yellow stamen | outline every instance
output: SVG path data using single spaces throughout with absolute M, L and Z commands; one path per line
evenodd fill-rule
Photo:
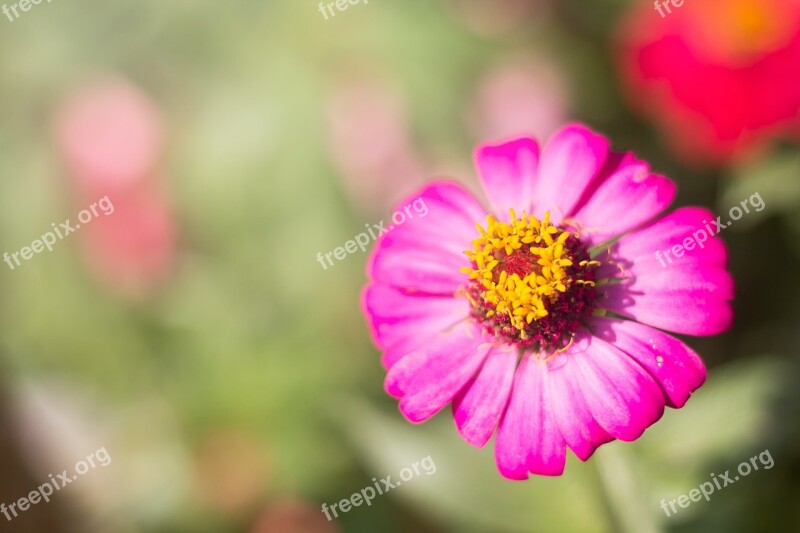
M 483 290 L 480 297 L 494 307 L 494 313 L 507 315 L 512 325 L 520 331 L 522 338 L 526 338 L 525 328 L 534 321 L 548 316 L 546 302 L 553 303 L 575 283 L 593 286 L 594 282 L 586 280 L 573 280 L 567 270 L 573 263 L 570 253 L 565 244 L 572 234 L 550 223 L 550 212 L 545 213 L 542 221 L 524 212 L 520 216 L 512 209 L 509 223 L 499 221 L 489 214 L 486 220 L 486 227 L 476 225 L 481 236 L 473 241 L 474 249 L 465 252 L 473 264 L 472 268 L 461 269 L 473 279 L 479 279 Z M 599 265 L 598 261 L 580 261 L 580 267 Z

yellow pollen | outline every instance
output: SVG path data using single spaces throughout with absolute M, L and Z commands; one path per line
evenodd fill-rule
M 480 236 L 472 241 L 473 249 L 465 252 L 472 263 L 472 267 L 462 268 L 471 280 L 476 280 L 482 288 L 481 297 L 493 310 L 486 316 L 507 315 L 512 325 L 519 330 L 524 340 L 526 333 L 526 326 L 549 315 L 546 302 L 554 303 L 574 284 L 594 286 L 594 281 L 573 279 L 567 269 L 573 265 L 570 250 L 564 245 L 572 234 L 551 224 L 549 211 L 540 220 L 523 212 L 519 219 L 512 208 L 510 222 L 500 222 L 491 215 L 487 216 L 486 227 L 476 224 Z M 599 265 L 597 261 L 580 261 L 580 267 Z

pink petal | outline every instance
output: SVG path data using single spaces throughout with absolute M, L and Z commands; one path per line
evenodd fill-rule
M 476 151 L 474 158 L 480 181 L 495 214 L 500 219 L 509 220 L 509 209 L 513 208 L 519 214 L 524 211 L 531 214 L 532 193 L 536 177 L 539 158 L 539 147 L 535 140 L 528 138 L 520 138 L 509 142 L 496 145 L 481 145 Z
M 686 208 L 677 210 L 649 226 L 626 235 L 611 247 L 611 255 L 604 254 L 598 259 L 605 265 L 598 270 L 598 277 L 621 277 L 624 281 L 603 286 L 605 298 L 599 302 L 601 307 L 659 328 L 685 334 L 700 335 L 716 334 L 727 329 L 732 321 L 732 311 L 729 301 L 733 296 L 733 283 L 730 274 L 724 269 L 727 259 L 724 244 L 717 238 L 709 235 L 705 226 L 713 217 L 709 211 L 697 208 Z M 675 257 L 672 264 L 664 259 L 664 252 L 679 243 L 683 243 L 688 236 L 695 243 L 692 249 L 684 248 L 682 257 Z M 693 231 L 698 240 L 692 238 Z
M 662 176 L 651 173 L 648 165 L 644 162 L 636 160 L 631 156 L 626 156 L 622 163 L 608 178 L 601 182 L 583 206 L 572 217 L 580 224 L 582 239 L 593 244 L 599 244 L 637 227 L 653 218 L 669 206 L 675 196 L 676 186 L 672 181 Z
M 632 268 L 625 282 L 604 286 L 605 297 L 599 302 L 602 307 L 616 313 L 664 330 L 691 335 L 713 335 L 728 330 L 733 319 L 730 301 L 733 295 L 733 283 L 731 275 L 725 269 L 714 267 L 698 267 L 685 271 L 672 268 L 662 272 L 639 275 Z
M 498 468 L 502 475 L 511 479 L 527 479 L 529 472 L 542 475 L 561 475 L 565 466 L 566 444 L 555 422 L 551 412 L 551 400 L 546 393 L 548 376 L 547 364 L 536 360 L 531 355 L 523 358 L 515 377 L 510 403 L 500 424 L 496 440 L 495 454 Z
M 699 356 L 682 342 L 660 331 L 632 321 L 606 317 L 595 317 L 591 320 L 590 327 L 594 335 L 598 336 L 613 344 L 634 359 L 652 375 L 661 385 L 669 406 L 679 408 L 684 405 L 692 393 L 703 384 L 706 376 L 705 366 Z
M 612 258 L 616 264 L 609 264 L 605 257 L 599 259 L 606 264 L 598 271 L 599 277 L 609 277 L 618 276 L 620 269 L 626 270 L 635 265 L 637 272 L 641 274 L 654 271 L 662 271 L 666 267 L 679 269 L 694 268 L 698 265 L 725 267 L 727 263 L 727 254 L 724 243 L 720 239 L 713 236 L 715 218 L 711 212 L 705 209 L 694 207 L 685 207 L 676 210 L 642 229 L 624 235 L 612 248 Z M 677 245 L 681 245 L 684 251 L 682 257 L 676 257 L 672 251 L 667 258 L 663 253 Z M 709 235 L 708 227 L 713 230 Z
M 571 358 L 568 365 L 573 366 L 574 378 L 579 385 L 593 418 L 612 436 L 621 440 L 630 441 L 637 439 L 645 430 L 662 416 L 665 402 L 663 393 L 652 377 L 638 364 L 627 355 L 607 342 L 584 331 L 580 331 L 576 336 L 574 344 L 562 354 L 555 356 Z
M 439 295 L 452 295 L 458 286 L 465 283 L 468 278 L 458 269 L 469 264 L 464 251 L 471 248 L 471 242 L 478 234 L 474 224 L 485 221 L 486 213 L 476 199 L 459 184 L 441 181 L 432 183 L 418 193 L 410 196 L 398 205 L 395 212 L 404 212 L 407 205 L 417 203 L 420 212 L 427 208 L 426 214 L 420 214 L 409 208 L 414 217 L 406 215 L 403 224 L 394 224 L 390 218 L 383 224 L 387 232 L 381 235 L 371 255 L 367 268 L 367 276 L 374 281 L 410 291 Z
M 517 348 L 510 345 L 500 345 L 492 349 L 474 382 L 463 389 L 456 397 L 453 402 L 454 419 L 459 432 L 466 441 L 475 446 L 483 447 L 494 432 L 502 414 L 506 407 L 510 393 L 517 361 L 519 354 Z
M 542 217 L 545 211 L 551 211 L 551 221 L 558 224 L 564 216 L 570 214 L 594 179 L 601 171 L 608 155 L 609 143 L 604 137 L 596 134 L 581 124 L 571 124 L 558 131 L 546 144 L 542 153 L 537 180 L 534 189 L 534 214 Z
M 448 249 L 449 243 L 440 239 L 425 241 L 413 241 L 408 238 L 409 231 L 404 235 L 388 234 L 378 242 L 370 265 L 372 278 L 377 282 L 401 289 L 433 295 L 453 295 L 459 287 L 467 284 L 470 278 L 459 269 L 469 266 L 469 259 L 462 253 L 457 255 Z M 461 246 L 465 250 L 470 246 L 469 241 L 465 241 Z
M 410 422 L 421 422 L 427 419 L 443 408 L 476 373 L 491 347 L 481 333 L 479 326 L 472 322 L 465 322 L 454 327 L 403 358 L 390 368 L 385 379 L 385 389 L 391 395 L 401 398 L 399 405 L 400 410 Z
M 578 378 L 575 365 L 570 364 L 573 358 L 566 356 L 558 356 L 550 360 L 548 390 L 552 403 L 553 415 L 561 432 L 567 444 L 577 457 L 584 461 L 588 460 L 594 452 L 600 445 L 613 440 L 612 436 L 597 423 L 588 405 L 594 399 L 584 397 Z
M 385 351 L 382 361 L 387 368 L 392 366 L 395 362 L 417 347 L 430 341 L 434 338 L 442 335 L 444 330 L 466 319 L 469 314 L 469 302 L 464 298 L 438 297 L 411 295 L 394 288 L 383 285 L 369 284 L 362 293 L 362 306 L 374 343 Z

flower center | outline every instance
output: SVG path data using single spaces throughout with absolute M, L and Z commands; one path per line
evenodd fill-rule
M 487 216 L 486 228 L 476 224 L 481 236 L 473 240 L 473 249 L 465 252 L 472 265 L 461 270 L 469 274 L 470 282 L 465 294 L 472 304 L 472 316 L 483 323 L 487 330 L 496 335 L 521 346 L 558 350 L 568 345 L 578 327 L 596 309 L 595 271 L 600 262 L 590 260 L 588 252 L 577 236 L 550 223 L 549 212 L 540 220 L 523 212 L 519 219 L 512 208 L 510 223 L 500 222 L 491 215 Z

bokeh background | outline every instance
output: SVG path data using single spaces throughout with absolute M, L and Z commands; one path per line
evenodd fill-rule
M 14 21 L 0 16 L 0 252 L 14 252 L 105 195 L 116 208 L 13 270 L 0 264 L 0 501 L 10 503 L 102 446 L 113 459 L 10 522 L 0 517 L 0 531 L 67 532 L 611 532 L 799 531 L 800 520 L 800 374 L 798 318 L 800 250 L 800 19 L 797 0 L 691 0 L 662 17 L 651 3 L 616 0 L 372 0 L 351 5 L 326 20 L 313 0 L 70 2 L 59 0 L 34 6 Z M 477 143 L 523 133 L 544 138 L 570 119 L 583 121 L 607 135 L 616 150 L 632 150 L 679 184 L 678 204 L 704 205 L 721 214 L 758 191 L 767 207 L 745 216 L 723 232 L 737 286 L 735 327 L 714 339 L 687 339 L 709 366 L 709 379 L 681 411 L 670 411 L 637 442 L 607 444 L 586 464 L 570 458 L 563 478 L 508 482 L 496 473 L 491 446 L 475 450 L 458 438 L 448 411 L 420 427 L 406 423 L 381 387 L 384 374 L 358 308 L 367 254 L 355 253 L 324 271 L 314 256 L 334 249 L 391 213 L 393 202 L 433 176 L 451 176 L 475 187 L 470 153 Z M 775 467 L 759 471 L 667 519 L 659 505 L 768 448 Z M 435 471 L 328 522 L 320 510 L 430 454 Z

